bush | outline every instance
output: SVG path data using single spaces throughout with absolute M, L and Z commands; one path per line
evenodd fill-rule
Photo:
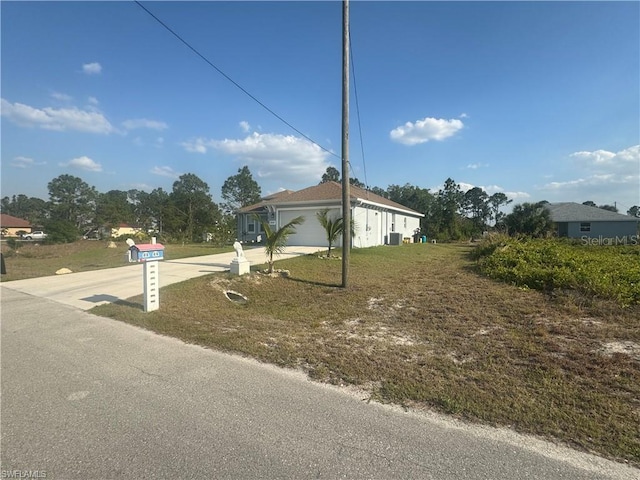
M 576 290 L 586 294 L 612 299 L 623 305 L 640 304 L 640 246 L 592 246 L 578 245 L 569 241 L 532 239 L 528 240 L 507 239 L 503 238 L 499 240 L 491 239 L 481 243 L 475 253 L 480 270 L 490 277 L 528 288 L 549 291 L 557 289 L 567 289 Z
M 79 237 L 80 233 L 73 222 L 62 220 L 53 220 L 46 223 L 44 231 L 48 234 L 45 243 L 49 244 L 64 243 L 71 243 L 76 241 Z

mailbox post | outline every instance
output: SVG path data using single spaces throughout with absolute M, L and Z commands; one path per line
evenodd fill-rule
M 143 263 L 143 290 L 144 312 L 153 311 L 159 309 L 159 261 L 164 259 L 164 248 L 163 244 L 153 243 L 151 244 L 145 244 L 135 245 L 130 247 L 132 261 L 136 262 Z

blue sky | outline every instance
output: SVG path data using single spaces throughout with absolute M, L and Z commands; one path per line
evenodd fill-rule
M 265 194 L 316 185 L 329 165 L 340 169 L 341 135 L 341 2 L 142 2 L 146 7 L 224 73 L 318 145 L 314 145 L 259 105 L 194 53 L 134 2 L 4 2 L 0 2 L 2 26 L 1 117 L 1 196 L 21 194 L 48 199 L 47 183 L 61 174 L 72 174 L 101 191 L 163 188 L 169 192 L 179 174 L 194 173 L 207 183 L 216 202 L 223 182 L 247 164 Z M 640 2 L 391 2 L 351 1 L 350 10 L 355 89 L 352 74 L 350 152 L 352 175 L 374 187 L 408 183 L 436 191 L 449 176 L 466 188 L 479 185 L 489 193 L 504 192 L 517 203 L 545 200 L 617 204 L 622 213 L 640 201 Z M 363 147 L 361 148 L 355 97 L 357 92 Z

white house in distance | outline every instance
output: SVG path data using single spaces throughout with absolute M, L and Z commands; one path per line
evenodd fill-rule
M 245 243 L 259 241 L 260 236 L 264 237 L 260 222 L 256 220 L 255 215 L 267 221 L 272 229 L 278 229 L 298 216 L 306 217 L 304 223 L 296 227 L 296 233 L 288 238 L 288 245 L 327 247 L 326 232 L 317 219 L 317 212 L 328 208 L 330 218 L 340 218 L 342 214 L 342 186 L 335 182 L 327 182 L 297 191 L 286 190 L 264 198 L 260 203 L 241 208 L 238 212 L 238 225 L 237 238 Z M 352 238 L 353 247 L 362 248 L 386 244 L 397 244 L 408 238 L 412 241 L 414 234 L 420 226 L 420 220 L 424 215 L 359 187 L 350 186 L 351 214 L 355 224 L 355 234 Z M 335 246 L 341 246 L 340 238 Z
M 550 203 L 544 206 L 549 210 L 552 221 L 556 224 L 558 237 L 564 237 L 582 239 L 611 239 L 611 243 L 621 243 L 625 242 L 637 244 L 638 238 L 638 225 L 639 219 L 634 217 L 591 206 L 570 202 Z

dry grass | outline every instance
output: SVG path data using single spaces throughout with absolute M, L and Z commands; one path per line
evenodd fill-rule
M 146 314 L 128 305 L 97 306 L 95 312 L 208 347 L 245 354 L 278 365 L 302 369 L 315 379 L 330 383 L 356 385 L 370 392 L 372 399 L 418 408 L 431 408 L 469 420 L 512 427 L 516 430 L 556 439 L 582 449 L 640 465 L 640 307 L 619 308 L 615 303 L 568 295 L 554 297 L 501 284 L 478 275 L 469 254 L 470 246 L 444 245 L 409 245 L 353 250 L 349 289 L 339 289 L 341 262 L 310 256 L 279 262 L 278 267 L 290 270 L 290 278 L 265 276 L 254 272 L 248 276 L 212 275 L 162 289 L 161 310 Z M 224 290 L 233 290 L 248 297 L 246 304 L 234 304 L 223 295 Z

